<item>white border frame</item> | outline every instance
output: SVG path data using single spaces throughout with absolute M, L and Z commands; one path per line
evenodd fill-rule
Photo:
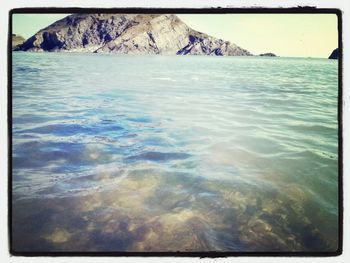
M 231 262 L 239 260 L 241 262 L 255 262 L 258 260 L 264 262 L 294 262 L 302 260 L 304 262 L 349 262 L 350 258 L 350 234 L 348 222 L 350 222 L 349 209 L 350 194 L 348 193 L 349 189 L 349 161 L 350 159 L 348 137 L 349 139 L 349 107 L 346 103 L 350 103 L 349 96 L 349 74 L 345 72 L 350 72 L 349 63 L 349 57 L 346 47 L 350 47 L 349 38 L 349 31 L 347 25 L 350 25 L 349 17 L 350 11 L 350 1 L 346 0 L 321 0 L 323 1 L 311 0 L 307 1 L 303 0 L 294 1 L 290 0 L 279 1 L 273 0 L 200 0 L 189 0 L 185 1 L 175 0 L 88 0 L 33 0 L 29 1 L 21 0 L 5 0 L 1 3 L 0 14 L 0 24 L 2 27 L 0 34 L 1 38 L 0 45 L 1 49 L 0 58 L 0 66 L 1 70 L 0 77 L 0 143 L 1 147 L 0 162 L 0 173 L 1 177 L 0 186 L 0 258 L 1 262 L 79 262 L 89 263 L 96 262 L 113 262 L 117 261 L 128 262 L 188 262 L 197 261 L 206 262 L 210 261 L 223 262 Z M 29 7 L 82 7 L 105 8 L 141 7 L 148 8 L 190 8 L 223 7 L 239 8 L 250 7 L 268 7 L 272 8 L 283 7 L 295 7 L 298 6 L 315 6 L 319 8 L 337 8 L 342 10 L 343 18 L 343 149 L 343 179 L 344 203 L 343 255 L 335 257 L 320 257 L 316 258 L 304 257 L 242 257 L 238 258 L 234 257 L 210 259 L 166 257 L 167 258 L 141 257 L 22 257 L 18 257 L 10 256 L 8 244 L 7 185 L 8 168 L 7 163 L 8 150 L 7 145 L 7 64 L 8 20 L 9 10 L 14 8 Z

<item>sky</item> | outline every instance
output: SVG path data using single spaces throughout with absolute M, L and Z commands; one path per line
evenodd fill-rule
M 338 46 L 338 40 L 337 17 L 335 14 L 181 14 L 177 16 L 189 26 L 194 29 L 225 40 L 232 42 L 256 55 L 263 53 L 270 52 L 274 53 L 279 56 L 294 57 L 328 57 L 333 50 Z M 41 29 L 64 17 L 69 14 L 13 14 L 13 33 L 20 34 L 27 39 Z

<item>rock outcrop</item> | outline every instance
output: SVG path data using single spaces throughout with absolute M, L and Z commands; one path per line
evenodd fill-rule
M 78 52 L 114 53 L 125 54 L 143 54 L 212 55 L 244 56 L 251 55 L 248 51 L 241 48 L 234 44 L 191 29 L 174 14 L 74 14 L 64 18 L 41 30 L 22 44 L 16 48 L 16 50 L 27 51 L 55 51 Z
M 12 50 L 14 50 L 17 46 L 22 44 L 25 40 L 22 36 L 14 34 L 12 34 Z
M 333 49 L 333 51 L 329 57 L 327 58 L 330 59 L 338 59 L 339 56 L 338 49 L 337 47 L 334 51 Z
M 267 53 L 263 53 L 258 56 L 261 56 L 272 57 L 276 57 L 276 54 L 269 52 Z

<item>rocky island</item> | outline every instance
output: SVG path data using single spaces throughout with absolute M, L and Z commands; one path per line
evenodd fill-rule
M 339 56 L 338 49 L 337 47 L 334 51 L 333 49 L 333 51 L 329 57 L 327 58 L 330 59 L 338 59 Z
M 269 52 L 267 53 L 263 53 L 258 56 L 272 57 L 276 57 L 276 54 Z
M 16 51 L 41 51 L 74 52 L 114 53 L 123 54 L 145 54 L 186 55 L 204 55 L 227 56 L 248 56 L 252 55 L 250 52 L 232 43 L 205 34 L 192 29 L 183 22 L 174 14 L 73 14 L 59 20 L 38 32 L 23 43 L 15 48 Z

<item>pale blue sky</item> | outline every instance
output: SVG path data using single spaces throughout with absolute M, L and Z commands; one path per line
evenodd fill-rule
M 64 17 L 68 15 L 69 14 L 14 14 L 13 17 L 13 33 L 22 35 L 25 38 L 29 38 L 41 29 Z
M 254 54 L 258 54 L 266 52 L 273 52 L 280 56 L 303 57 L 328 57 L 332 50 L 338 46 L 337 16 L 333 14 L 180 14 L 179 18 L 194 29 L 225 40 L 228 40 L 248 50 Z M 68 14 L 15 14 L 13 17 L 13 32 L 21 35 L 27 38 L 31 36 L 41 29 L 66 16 Z

